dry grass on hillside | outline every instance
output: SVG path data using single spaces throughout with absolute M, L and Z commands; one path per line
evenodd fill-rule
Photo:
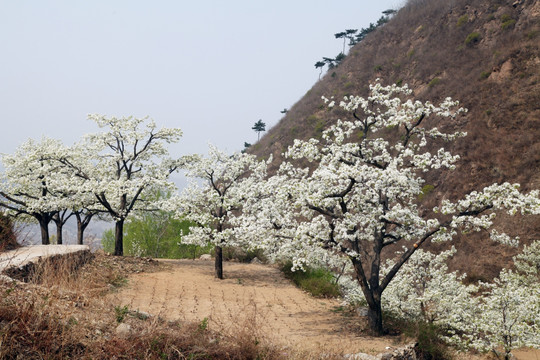
M 208 359 L 280 359 L 285 357 L 278 351 L 248 331 L 239 331 L 233 336 L 227 336 L 210 331 L 204 323 L 184 323 L 167 321 L 157 317 L 148 316 L 108 302 L 105 295 L 125 285 L 127 275 L 131 273 L 155 271 L 161 268 L 155 261 L 140 259 L 112 257 L 101 254 L 76 272 L 69 272 L 70 264 L 50 266 L 45 263 L 28 279 L 28 283 L 16 282 L 4 279 L 0 281 L 0 359 L 165 359 L 203 358 Z

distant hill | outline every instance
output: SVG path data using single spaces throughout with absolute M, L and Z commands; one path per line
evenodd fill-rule
M 281 154 L 296 138 L 303 139 L 320 136 L 325 127 L 348 115 L 337 108 L 330 110 L 321 102 L 321 95 L 338 99 L 350 94 L 366 96 L 369 84 L 380 78 L 383 85 L 395 83 L 409 85 L 419 100 L 429 100 L 435 103 L 449 96 L 460 101 L 470 112 L 453 125 L 442 125 L 445 129 L 466 131 L 468 136 L 450 145 L 450 150 L 463 158 L 454 172 L 441 172 L 427 181 L 435 188 L 426 198 L 424 205 L 427 210 L 444 198 L 455 199 L 470 191 L 497 182 L 521 183 L 523 191 L 540 188 L 540 0 L 503 1 L 499 0 L 409 0 L 389 22 L 367 35 L 365 39 L 350 49 L 345 59 L 335 68 L 329 70 L 286 114 L 279 123 L 267 132 L 249 151 L 261 157 L 274 156 L 272 171 L 276 170 L 282 160 Z M 513 251 L 492 243 L 485 233 L 474 233 L 457 239 L 458 254 L 451 265 L 468 273 L 472 279 L 491 277 L 510 261 Z M 540 217 L 511 218 L 502 216 L 498 221 L 509 233 L 519 235 L 525 243 L 540 238 Z

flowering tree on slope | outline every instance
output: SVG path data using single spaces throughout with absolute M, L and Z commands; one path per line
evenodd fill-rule
M 514 264 L 517 270 L 503 269 L 498 277 L 491 283 L 481 283 L 477 285 L 464 285 L 462 281 L 465 275 L 458 276 L 456 272 L 449 273 L 445 260 L 457 250 L 444 251 L 436 255 L 419 249 L 402 268 L 388 287 L 383 298 L 385 309 L 394 312 L 396 316 L 414 320 L 420 319 L 434 324 L 444 331 L 443 339 L 461 349 L 474 348 L 483 352 L 492 351 L 498 358 L 511 359 L 513 349 L 524 347 L 540 348 L 540 248 L 540 240 L 529 246 L 525 246 L 523 252 L 514 258 Z M 391 261 L 385 268 L 391 268 Z
M 321 248 L 330 254 L 341 254 L 349 259 L 354 270 L 354 276 L 360 287 L 368 305 L 369 327 L 377 334 L 383 334 L 381 301 L 383 293 L 403 265 L 425 242 L 450 241 L 459 229 L 470 230 L 490 229 L 496 210 L 506 210 L 511 213 L 540 213 L 538 190 L 526 195 L 519 192 L 519 185 L 493 184 L 478 192 L 473 192 L 456 202 L 445 200 L 434 211 L 439 214 L 432 215 L 419 209 L 418 198 L 425 183 L 423 176 L 428 172 L 442 168 L 453 170 L 459 157 L 441 148 L 431 153 L 427 146 L 430 141 L 452 141 L 466 134 L 460 132 L 444 133 L 429 124 L 434 118 L 451 120 L 467 110 L 457 107 L 459 103 L 448 98 L 439 105 L 403 99 L 412 93 L 407 87 L 386 86 L 377 83 L 370 86 L 369 98 L 353 96 L 347 97 L 339 105 L 353 114 L 354 121 L 340 121 L 323 132 L 322 140 L 296 141 L 287 151 L 286 156 L 292 159 L 304 159 L 316 163 L 315 170 L 299 169 L 287 163 L 283 164 L 279 174 L 281 186 L 288 201 L 281 209 L 276 209 L 282 202 L 265 202 L 272 210 L 260 211 L 259 215 L 274 214 L 266 222 L 259 221 L 257 226 L 264 226 L 268 234 L 272 234 L 275 248 L 288 248 L 298 267 L 310 260 L 305 255 L 311 248 Z M 516 243 L 507 234 L 491 231 L 493 240 L 509 244 Z M 394 257 L 394 265 L 382 274 L 381 261 L 382 257 Z M 373 135 L 384 128 L 394 133 L 379 139 Z M 403 244 L 405 251 L 392 255 L 393 244 Z M 280 222 L 280 218 L 296 221 L 294 226 Z
M 457 327 L 457 334 L 451 340 L 462 346 L 471 347 L 484 351 L 493 351 L 499 359 L 503 355 L 505 360 L 509 360 L 513 357 L 511 353 L 513 349 L 524 347 L 540 348 L 540 241 L 536 241 L 529 246 L 525 246 L 522 253 L 514 257 L 515 270 L 503 269 L 497 278 L 491 283 L 479 283 L 483 291 L 480 297 L 474 299 L 477 305 L 471 321 L 459 323 Z
M 215 146 L 210 146 L 208 157 L 192 156 L 189 160 L 185 160 L 183 167 L 187 172 L 186 177 L 193 179 L 189 186 L 185 189 L 180 197 L 175 198 L 171 201 L 176 209 L 178 217 L 192 222 L 198 226 L 190 227 L 190 233 L 182 237 L 182 243 L 204 245 L 211 244 L 215 246 L 215 274 L 217 278 L 223 279 L 222 250 L 223 246 L 245 246 L 244 242 L 235 235 L 234 219 L 238 216 L 246 200 L 254 196 L 252 192 L 256 183 L 262 181 L 266 175 L 267 164 L 263 161 L 257 161 L 255 156 L 243 153 L 237 153 L 230 155 L 218 150 Z M 198 184 L 196 180 L 203 180 L 203 185 Z
M 108 128 L 105 132 L 87 135 L 84 143 L 79 145 L 79 150 L 75 151 L 77 158 L 62 158 L 60 162 L 75 170 L 76 178 L 84 180 L 79 186 L 81 193 L 85 194 L 92 193 L 104 212 L 110 215 L 115 222 L 115 255 L 123 256 L 123 230 L 124 222 L 131 212 L 138 210 L 157 210 L 157 204 L 143 200 L 146 193 L 151 193 L 159 189 L 173 189 L 174 185 L 169 179 L 169 175 L 178 168 L 179 162 L 169 158 L 165 144 L 177 142 L 182 134 L 181 129 L 167 128 L 158 129 L 154 121 L 148 121 L 148 118 L 120 117 L 107 117 L 100 115 L 90 115 L 89 118 L 96 122 L 100 128 Z

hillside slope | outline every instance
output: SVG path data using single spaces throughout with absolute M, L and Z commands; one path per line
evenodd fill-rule
M 456 199 L 468 192 L 496 182 L 520 183 L 525 191 L 540 187 L 540 0 L 503 1 L 471 0 L 410 0 L 385 26 L 371 33 L 361 42 L 352 48 L 343 62 L 318 81 L 260 141 L 250 148 L 250 152 L 262 157 L 274 156 L 273 171 L 282 160 L 281 153 L 297 138 L 319 137 L 325 127 L 346 115 L 337 108 L 330 110 L 323 105 L 321 96 L 340 98 L 348 94 L 366 96 L 369 84 L 379 77 L 384 85 L 394 83 L 407 84 L 413 89 L 415 98 L 437 102 L 449 96 L 460 101 L 470 112 L 445 130 L 467 131 L 468 136 L 450 145 L 450 150 L 463 158 L 454 172 L 441 172 L 427 181 L 435 188 L 426 198 L 423 205 L 428 209 L 444 198 Z M 467 272 L 472 279 L 491 277 L 510 261 L 513 251 L 487 240 L 487 233 L 461 235 L 456 241 L 459 250 L 452 266 Z M 521 237 L 524 243 L 540 237 L 540 217 L 508 218 L 503 216 L 498 220 L 503 229 Z

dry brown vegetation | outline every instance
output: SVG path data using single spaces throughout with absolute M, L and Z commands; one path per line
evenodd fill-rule
M 98 254 L 95 258 L 77 271 L 73 271 L 74 266 L 69 259 L 63 262 L 43 262 L 21 283 L 4 278 L 0 280 L 0 359 L 191 359 L 279 359 L 285 357 L 280 351 L 265 344 L 247 327 L 233 336 L 220 334 L 210 330 L 204 322 L 187 322 L 169 321 L 137 312 L 110 302 L 106 295 L 118 290 L 127 282 L 126 275 L 136 273 L 160 270 L 160 264 L 151 260 L 114 257 Z
M 1 214 L 0 215 L 0 252 L 4 251 L 11 250 L 19 246 L 17 242 L 15 234 L 13 230 L 13 225 L 11 220 L 7 217 Z
M 520 183 L 525 191 L 540 188 L 540 42 L 540 2 L 536 0 L 509 1 L 497 0 L 410 0 L 387 24 L 379 28 L 350 50 L 348 55 L 338 67 L 331 70 L 306 93 L 289 111 L 284 118 L 249 150 L 262 157 L 274 154 L 274 172 L 282 160 L 281 153 L 296 139 L 319 138 L 323 128 L 333 123 L 339 118 L 348 119 L 348 114 L 337 108 L 327 109 L 320 99 L 321 95 L 338 99 L 347 94 L 367 95 L 368 85 L 380 77 L 382 84 L 409 84 L 418 99 L 437 102 L 449 96 L 460 101 L 470 112 L 452 124 L 432 124 L 448 130 L 466 131 L 468 136 L 448 146 L 452 152 L 461 156 L 458 168 L 452 172 L 440 172 L 426 180 L 434 189 L 422 199 L 425 209 L 430 208 L 444 198 L 455 200 L 468 192 L 496 182 Z M 492 243 L 485 233 L 459 235 L 455 242 L 458 252 L 451 265 L 452 270 L 461 269 L 468 273 L 471 281 L 494 277 L 503 266 L 508 266 L 515 251 Z M 540 217 L 512 218 L 503 216 L 498 221 L 503 230 L 521 237 L 523 244 L 540 238 Z

